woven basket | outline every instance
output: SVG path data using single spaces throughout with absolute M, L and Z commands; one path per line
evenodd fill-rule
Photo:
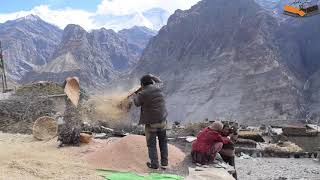
M 57 135 L 58 127 L 57 121 L 53 118 L 47 116 L 43 116 L 43 117 L 38 118 L 35 122 L 33 126 L 33 137 L 39 140 L 49 140 L 53 138 Z

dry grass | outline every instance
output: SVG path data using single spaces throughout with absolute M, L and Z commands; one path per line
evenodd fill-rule
M 301 148 L 297 145 L 291 142 L 285 142 L 281 144 L 269 144 L 269 145 L 265 147 L 265 151 L 268 152 L 285 153 L 292 153 L 301 152 L 302 150 L 302 148 Z
M 41 96 L 57 94 L 63 94 L 64 92 L 63 88 L 58 83 L 50 82 L 38 82 L 40 83 L 35 83 L 21 86 L 16 90 L 15 95 L 20 96 L 24 96 L 28 95 L 33 96 Z
M 258 131 L 252 131 L 247 130 L 243 131 L 240 131 L 238 132 L 239 136 L 244 137 L 261 136 L 260 135 L 262 134 Z

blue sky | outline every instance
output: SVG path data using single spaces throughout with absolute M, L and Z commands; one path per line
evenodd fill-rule
M 159 19 L 163 19 L 163 17 L 167 17 L 177 9 L 181 9 L 184 10 L 189 8 L 201 0 L 0 0 L 0 23 L 3 23 L 9 20 L 13 20 L 24 17 L 30 14 L 37 15 L 42 19 L 63 29 L 67 24 L 77 24 L 88 30 L 101 28 L 103 27 L 109 29 L 119 30 L 125 28 L 129 28 L 135 25 L 141 26 L 145 26 L 151 29 L 158 30 L 161 26 L 166 24 L 166 20 L 159 25 L 159 21 L 154 19 L 158 17 L 145 17 L 144 12 L 154 8 L 160 8 L 164 10 L 165 14 L 159 14 Z
M 48 5 L 50 8 L 55 9 L 60 9 L 68 7 L 70 8 L 77 9 L 81 9 L 86 10 L 92 12 L 96 11 L 97 7 L 101 2 L 101 0 L 0 0 L 0 13 L 10 13 L 25 10 L 29 10 L 33 9 L 33 7 L 41 5 Z

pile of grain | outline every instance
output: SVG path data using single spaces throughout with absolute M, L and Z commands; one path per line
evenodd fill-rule
M 146 173 L 150 171 L 146 166 L 146 162 L 148 162 L 148 154 L 145 137 L 137 135 L 131 135 L 120 139 L 96 151 L 89 153 L 84 157 L 90 165 L 94 168 L 102 168 L 112 170 L 123 171 L 127 171 L 141 173 Z M 170 167 L 174 167 L 184 160 L 185 154 L 179 149 L 169 144 L 169 161 Z

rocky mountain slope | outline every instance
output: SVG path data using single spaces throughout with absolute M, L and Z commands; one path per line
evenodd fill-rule
M 68 25 L 64 30 L 62 40 L 53 54 L 51 62 L 46 65 L 39 68 L 35 71 L 27 74 L 23 80 L 25 82 L 47 79 L 57 81 L 62 81 L 66 76 L 73 75 L 79 76 L 84 86 L 102 86 L 112 80 L 121 72 L 125 71 L 137 62 L 137 60 L 141 53 L 141 50 L 137 50 L 137 48 L 130 48 L 126 38 L 111 30 L 104 29 L 94 30 L 90 32 L 85 31 L 83 28 L 77 25 Z M 141 46 L 143 47 L 149 37 L 145 37 L 145 41 L 141 42 Z M 131 33 L 129 31 L 126 36 L 130 37 Z M 135 43 L 134 38 L 130 42 Z M 143 36 L 147 34 L 142 34 Z
M 66 76 L 73 75 L 81 76 L 85 85 L 93 85 L 106 83 L 122 72 L 126 71 L 136 63 L 149 39 L 155 35 L 155 32 L 144 27 L 135 27 L 131 29 L 126 29 L 118 33 L 112 30 L 100 29 L 87 32 L 81 27 L 76 25 L 69 25 L 63 30 L 45 22 L 35 15 L 30 15 L 26 17 L 0 24 L 0 38 L 4 51 L 4 57 L 9 77 L 15 81 L 21 83 L 27 83 L 31 81 L 44 80 L 49 80 L 62 81 Z
M 315 15 L 310 17 L 304 18 L 295 18 L 289 17 L 279 13 L 278 20 L 282 26 L 282 32 L 281 37 L 287 39 L 294 40 L 296 48 L 298 47 L 299 54 L 298 58 L 301 59 L 302 64 L 298 67 L 303 70 L 306 75 L 307 79 L 304 86 L 305 106 L 306 118 L 316 123 L 320 117 L 320 102 L 319 98 L 320 90 L 320 80 L 319 76 L 320 72 L 320 63 L 319 59 L 320 55 L 320 51 L 318 49 L 320 42 L 320 37 L 318 33 L 320 29 L 319 23 L 320 19 L 320 15 Z M 282 9 L 284 4 L 290 4 L 290 1 L 286 0 L 287 1 L 279 1 L 276 10 L 282 13 Z M 316 1 L 310 1 L 309 5 L 316 4 L 320 3 Z M 291 51 L 285 51 L 286 53 Z
M 189 10 L 185 11 L 178 10 L 169 18 L 167 26 L 163 27 L 155 38 L 150 41 L 138 65 L 131 73 L 138 77 L 145 73 L 151 72 L 161 76 L 166 83 L 165 91 L 167 95 L 169 114 L 168 119 L 172 121 L 198 121 L 206 118 L 213 119 L 233 119 L 250 124 L 268 123 L 281 120 L 297 120 L 304 119 L 309 110 L 310 94 L 314 94 L 312 98 L 318 97 L 318 93 L 306 92 L 306 81 L 319 69 L 314 64 L 317 53 L 315 44 L 319 43 L 316 37 L 313 41 L 312 38 L 319 27 L 314 21 L 320 17 L 314 17 L 295 23 L 297 19 L 285 17 L 286 22 L 279 23 L 278 19 L 253 0 L 203 0 Z M 316 90 L 319 83 L 313 83 Z M 308 21 L 309 26 L 305 26 Z
M 0 40 L 2 43 L 4 58 L 8 72 L 11 78 L 17 81 L 21 79 L 26 73 L 31 71 L 41 65 L 43 65 L 49 62 L 51 56 L 52 56 L 60 41 L 62 36 L 62 31 L 57 27 L 47 23 L 42 20 L 38 17 L 33 15 L 30 15 L 13 21 L 9 21 L 0 25 Z

